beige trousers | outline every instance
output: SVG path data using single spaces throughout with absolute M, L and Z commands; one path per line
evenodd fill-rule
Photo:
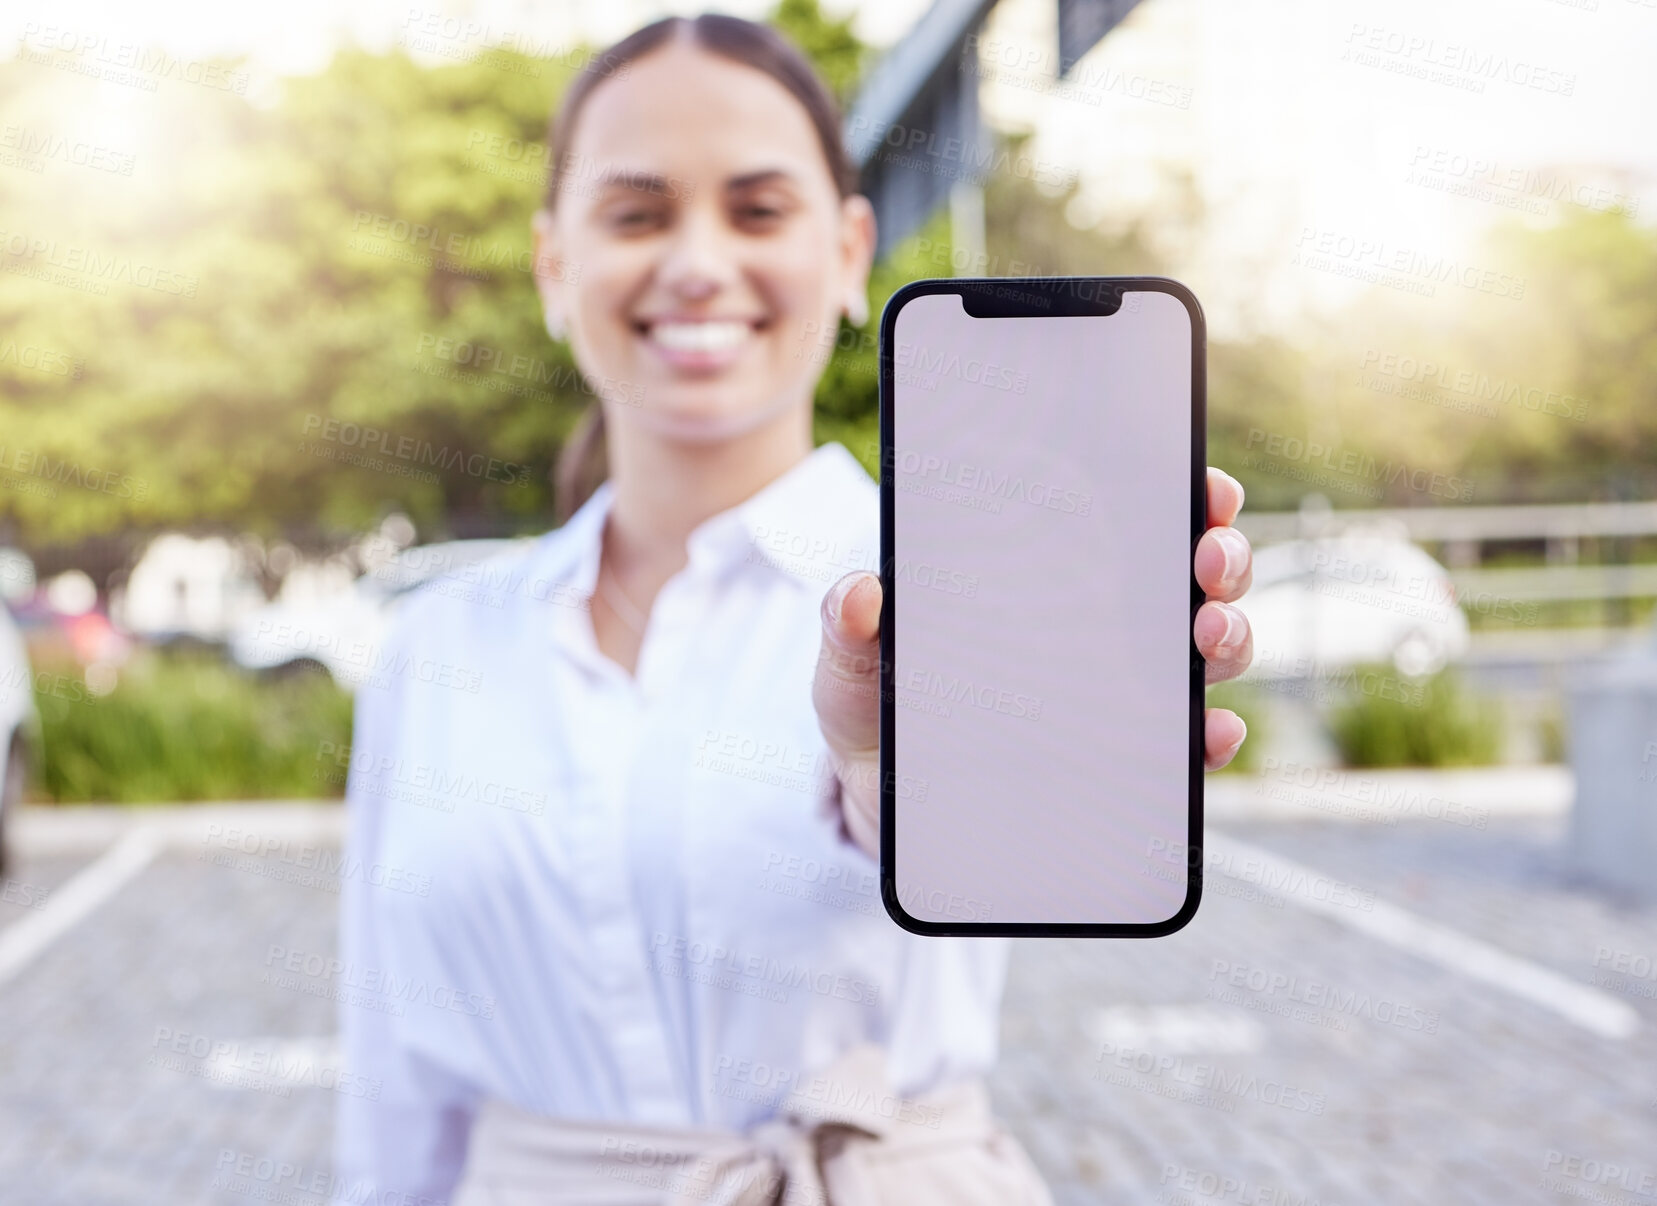
M 884 1051 L 864 1043 L 794 1090 L 777 1115 L 747 1132 L 561 1120 L 531 1115 L 496 1100 L 485 1104 L 473 1126 L 466 1169 L 451 1206 L 811 1206 L 1052 1206 L 1051 1194 L 1021 1145 L 993 1116 L 983 1081 L 973 1079 L 918 1098 L 900 1098 L 884 1079 Z

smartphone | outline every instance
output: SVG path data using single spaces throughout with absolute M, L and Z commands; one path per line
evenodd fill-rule
M 1192 570 L 1195 546 L 1206 528 L 1205 320 L 1191 290 L 1165 277 L 935 278 L 904 285 L 889 300 L 880 324 L 881 664 L 881 892 L 888 914 L 906 930 L 929 935 L 1161 936 L 1178 930 L 1194 916 L 1201 896 L 1204 664 L 1191 630 L 1204 596 Z

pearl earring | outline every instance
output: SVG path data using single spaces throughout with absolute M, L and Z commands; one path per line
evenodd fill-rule
M 868 308 L 867 299 L 860 294 L 850 299 L 845 308 L 845 313 L 848 320 L 853 326 L 862 326 L 868 319 Z
M 554 341 L 561 342 L 565 339 L 565 328 L 562 320 L 549 309 L 544 312 L 545 326 L 549 335 Z

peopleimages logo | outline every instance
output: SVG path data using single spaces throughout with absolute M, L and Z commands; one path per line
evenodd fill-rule
M 1382 461 L 1367 453 L 1325 445 L 1319 442 L 1252 427 L 1244 444 L 1250 455 L 1244 457 L 1244 464 L 1253 468 L 1265 468 L 1267 463 L 1259 459 L 1260 453 L 1288 465 L 1313 467 L 1337 475 L 1392 486 L 1400 485 L 1414 491 L 1457 501 L 1472 501 L 1476 486 L 1473 480 L 1410 466 L 1406 462 Z
M 1438 284 L 1450 284 L 1498 297 L 1522 301 L 1528 284 L 1524 277 L 1461 261 L 1453 257 L 1404 246 L 1395 246 L 1381 240 L 1314 225 L 1305 225 L 1298 236 L 1290 263 L 1393 287 L 1426 296 L 1434 296 Z
M 872 1006 L 879 1004 L 879 987 L 861 978 L 784 961 L 768 955 L 742 952 L 721 945 L 656 931 L 650 943 L 650 956 L 658 971 L 671 975 L 693 971 L 687 978 L 786 1002 L 788 989 L 799 988 L 854 1003 Z
M 896 368 L 931 378 L 948 377 L 967 383 L 1022 394 L 1027 392 L 1029 380 L 1027 372 L 944 349 L 931 349 L 916 343 L 899 339 L 896 344 L 893 357 Z
M 1366 349 L 1360 361 L 1358 384 L 1364 384 L 1363 375 L 1366 371 L 1414 385 L 1445 390 L 1483 402 L 1491 402 L 1540 413 L 1582 420 L 1586 417 L 1587 404 L 1573 395 L 1554 390 L 1545 390 L 1503 378 L 1493 379 L 1485 373 L 1376 349 Z
M 196 276 L 140 261 L 134 261 L 131 257 L 18 231 L 0 230 L 0 252 L 34 267 L 59 269 L 102 287 L 112 282 L 186 298 L 195 298 L 199 281 Z
M 0 366 L 15 366 L 43 374 L 77 379 L 82 376 L 83 366 L 78 359 L 68 353 L 43 348 L 32 343 L 20 344 L 10 339 L 0 342 Z
M 1322 981 L 1214 957 L 1210 963 L 1208 996 L 1215 997 L 1217 988 L 1243 989 L 1266 998 L 1279 997 L 1283 1000 L 1408 1030 L 1430 1034 L 1437 1033 L 1440 1018 L 1437 1010 L 1428 1010 L 1385 996 L 1372 996 L 1368 991 L 1348 989 Z M 1231 994 L 1231 999 L 1236 1002 L 1237 994 Z
M 1176 1092 L 1162 1092 L 1158 1085 L 1195 1094 L 1184 1099 L 1217 1107 L 1229 1113 L 1227 1098 L 1244 1099 L 1298 1113 L 1323 1115 L 1327 1105 L 1326 1095 L 1269 1077 L 1231 1071 L 1211 1063 L 1105 1041 L 1097 1058 L 1093 1078 L 1132 1088 L 1148 1088 L 1159 1095 L 1184 1096 Z M 1134 1081 L 1134 1075 L 1151 1078 L 1149 1084 Z
M 918 882 L 906 882 L 898 888 L 899 903 L 912 915 L 927 913 L 934 915 L 940 914 L 960 920 L 985 922 L 992 920 L 992 909 L 990 903 L 959 893 L 930 888 Z
M 332 1201 L 380 1206 L 448 1206 L 448 1199 L 404 1193 L 395 1190 L 383 1191 L 360 1179 L 350 1179 L 327 1168 L 263 1154 L 223 1148 L 219 1154 L 209 1188 L 226 1190 L 263 1201 L 317 1203 Z
M 56 486 L 71 486 L 109 495 L 116 498 L 138 500 L 144 499 L 148 492 L 148 482 L 111 469 L 91 468 L 63 457 L 55 461 L 48 453 L 0 445 L 0 473 L 13 473 L 23 475 L 22 481 L 32 481 L 51 497 L 56 497 Z
M 993 513 L 999 512 L 1001 502 L 1012 501 L 1084 517 L 1090 515 L 1092 499 L 1091 493 L 1065 488 L 1009 472 L 959 461 L 946 457 L 896 449 L 885 449 L 883 455 L 889 471 L 894 470 L 898 477 L 897 488 L 906 492 L 925 493 L 924 485 L 932 485 L 959 495 L 945 501 L 977 500 Z
M 389 457 L 415 466 L 426 465 L 491 481 L 521 486 L 530 484 L 529 470 L 526 466 L 477 453 L 468 454 L 462 450 L 434 444 L 430 441 L 406 435 L 399 436 L 382 428 L 334 419 L 312 413 L 305 417 L 302 434 L 318 437 L 325 443 L 355 450 L 366 456 Z
M 1563 97 L 1573 96 L 1578 75 L 1487 48 L 1433 38 L 1409 31 L 1354 22 L 1348 34 L 1340 60 L 1393 72 L 1482 94 L 1488 82 L 1497 82 Z
M 271 944 L 266 953 L 264 982 L 326 996 L 314 990 L 317 983 L 331 990 L 356 990 L 394 1002 L 421 1005 L 440 1011 L 450 1011 L 487 1020 L 494 1017 L 495 1001 L 492 995 L 460 990 L 448 985 L 322 954 Z
M 983 710 L 992 711 L 1022 719 L 1039 720 L 1042 709 L 1042 699 L 1013 690 L 922 668 L 907 667 L 893 675 L 896 690 L 956 704 L 964 704 Z
M 453 811 L 457 803 L 487 805 L 538 817 L 545 812 L 548 804 L 548 793 L 515 787 L 460 770 L 452 771 L 430 764 L 410 761 L 330 741 L 321 741 L 318 748 L 316 760 L 330 762 L 341 771 L 355 773 L 365 791 L 384 793 L 392 784 L 428 794 L 441 811 Z
M 19 54 L 28 61 L 54 66 L 69 66 L 73 71 L 110 82 L 154 92 L 162 79 L 245 95 L 250 79 L 249 73 L 204 60 L 179 60 L 161 49 L 113 39 L 103 33 L 30 21 L 24 25 Z
M 128 176 L 133 174 L 135 159 L 131 154 L 82 140 L 74 140 L 52 132 L 8 123 L 0 128 L 0 149 L 16 153 L 19 160 L 26 165 L 39 164 L 29 170 L 41 170 L 47 161 L 54 160 L 66 164 Z

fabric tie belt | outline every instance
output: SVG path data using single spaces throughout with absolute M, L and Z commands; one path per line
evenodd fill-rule
M 986 1086 L 975 1078 L 914 1099 L 897 1095 L 885 1078 L 885 1051 L 864 1043 L 794 1088 L 774 1116 L 745 1132 L 556 1119 L 527 1113 L 496 1099 L 484 1103 L 472 1128 L 466 1171 L 451 1206 L 886 1206 L 1052 1206 L 1051 1195 L 1020 1144 L 993 1116 Z

